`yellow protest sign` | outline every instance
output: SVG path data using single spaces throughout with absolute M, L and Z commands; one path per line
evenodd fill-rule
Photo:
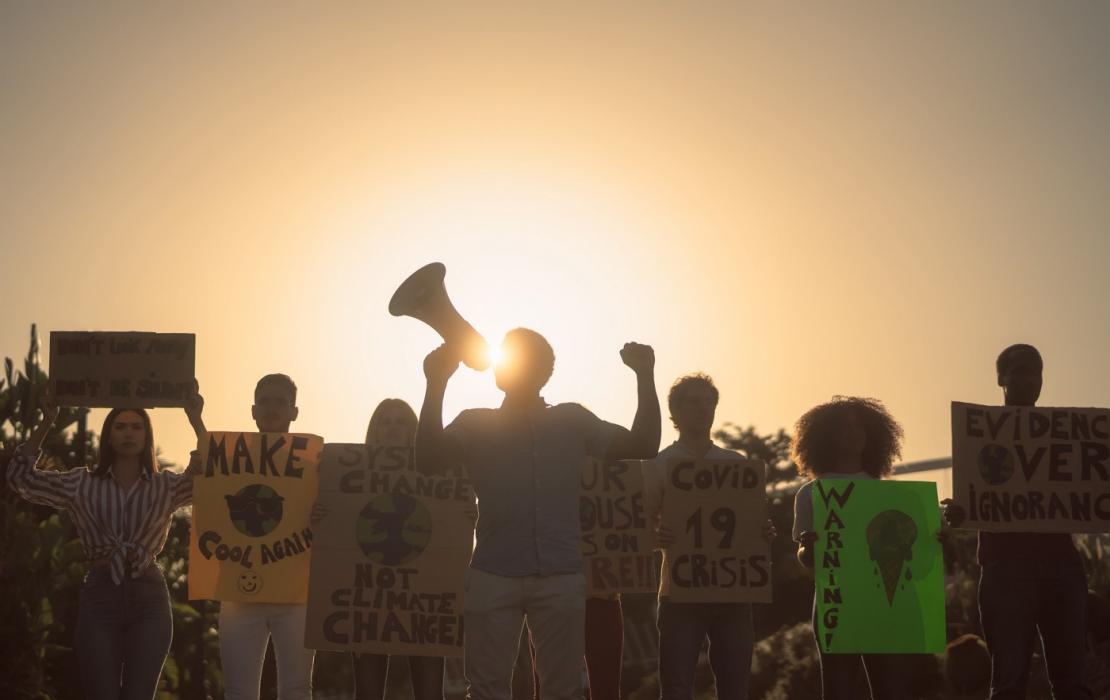
M 663 503 L 663 520 L 677 540 L 667 551 L 668 571 L 663 574 L 670 576 L 670 598 L 677 602 L 772 602 L 770 544 L 762 537 L 762 529 L 767 517 L 765 490 L 765 463 L 757 460 L 715 460 L 671 459 L 668 464 Z
M 963 508 L 967 516 L 961 527 L 993 532 L 1044 532 L 1051 533 L 1110 532 L 1110 410 L 1093 408 L 1053 408 L 989 406 L 952 402 L 953 467 L 953 494 L 955 503 Z
M 317 493 L 318 465 L 324 439 L 304 434 L 210 432 L 201 449 L 202 470 L 195 478 L 188 581 L 190 600 L 208 599 L 247 602 L 302 603 L 306 601 L 310 552 L 315 540 L 308 520 Z
M 588 595 L 606 595 L 616 593 L 654 593 L 658 585 L 657 572 L 653 555 L 653 536 L 648 527 L 644 510 L 644 484 L 640 461 L 607 461 L 587 457 L 582 466 L 580 493 L 580 515 L 583 562 Z
M 306 625 L 306 645 L 310 648 L 367 653 L 457 657 L 463 654 L 463 589 L 473 543 L 475 496 L 469 479 L 451 476 L 426 477 L 412 470 L 411 448 L 354 444 L 326 444 L 320 469 L 319 502 L 325 515 L 316 523 Z

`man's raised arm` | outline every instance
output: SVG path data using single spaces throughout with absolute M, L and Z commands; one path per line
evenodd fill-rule
M 415 466 L 419 472 L 430 475 L 444 472 L 452 466 L 452 460 L 459 458 L 460 446 L 445 433 L 442 420 L 443 401 L 448 381 L 457 369 L 460 361 L 459 355 L 445 344 L 440 346 L 426 357 L 423 365 L 427 383 L 415 440 Z
M 626 343 L 621 352 L 621 357 L 624 363 L 636 373 L 638 401 L 637 408 L 631 431 L 620 431 L 608 449 L 607 457 L 611 459 L 649 459 L 657 455 L 661 436 L 661 411 L 654 378 L 655 357 L 653 349 L 649 346 L 636 343 Z

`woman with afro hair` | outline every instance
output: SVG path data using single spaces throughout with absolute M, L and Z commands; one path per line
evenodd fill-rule
M 894 461 L 901 456 L 903 429 L 878 400 L 866 398 L 836 396 L 831 401 L 810 409 L 795 423 L 792 456 L 801 473 L 811 478 L 796 494 L 793 538 L 798 544 L 798 560 L 809 569 L 814 566 L 814 544 L 817 538 L 813 520 L 812 491 L 814 479 L 822 477 L 842 479 L 881 479 L 892 474 Z M 867 654 L 825 654 L 820 654 L 822 697 L 826 700 L 859 698 L 857 691 L 861 667 L 865 672 L 873 700 L 889 700 L 909 697 L 899 672 L 897 655 Z

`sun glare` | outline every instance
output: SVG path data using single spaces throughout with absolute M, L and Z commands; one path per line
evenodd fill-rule
M 487 343 L 486 353 L 491 367 L 497 367 L 504 359 L 504 353 L 502 347 L 494 342 Z

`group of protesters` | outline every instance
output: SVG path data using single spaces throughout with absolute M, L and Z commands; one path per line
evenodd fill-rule
M 445 427 L 442 402 L 461 355 L 447 343 L 425 358 L 426 391 L 419 416 L 401 399 L 385 399 L 372 414 L 365 441 L 412 444 L 416 469 L 428 475 L 463 469 L 477 494 L 476 542 L 466 576 L 464 666 L 469 699 L 509 700 L 522 627 L 532 651 L 537 699 L 570 700 L 583 697 L 583 662 L 591 700 L 620 700 L 623 624 L 620 596 L 590 597 L 583 576 L 579 506 L 580 466 L 586 458 L 643 461 L 645 512 L 664 560 L 676 536 L 663 524 L 664 478 L 669 459 L 743 459 L 710 439 L 720 392 L 711 377 L 698 372 L 677 378 L 667 396 L 667 408 L 679 439 L 660 450 L 661 417 L 652 347 L 628 342 L 619 355 L 636 376 L 637 408 L 630 428 L 607 422 L 577 403 L 547 404 L 541 393 L 555 369 L 555 352 L 542 335 L 522 327 L 506 334 L 493 376 L 505 399 L 498 408 L 465 410 Z M 154 560 L 164 545 L 173 511 L 190 504 L 200 461 L 196 451 L 183 473 L 158 468 L 151 420 L 144 409 L 115 408 L 105 417 L 96 464 L 66 472 L 35 467 L 59 407 L 48 393 L 42 404 L 42 420 L 6 467 L 7 484 L 29 501 L 69 511 L 90 563 L 81 591 L 75 644 L 85 696 L 94 700 L 153 698 L 173 635 L 166 581 Z M 991 699 L 1023 698 L 1038 637 L 1055 699 L 1093 698 L 1084 676 L 1085 573 L 1069 534 L 979 533 L 979 609 L 991 663 Z M 692 700 L 698 659 L 705 642 L 719 700 L 746 699 L 754 640 L 752 603 L 682 603 L 672 600 L 666 563 L 658 589 L 659 677 L 662 700 Z M 807 411 L 795 424 L 791 454 L 801 473 L 810 478 L 881 479 L 889 476 L 901 452 L 903 430 L 879 400 L 856 397 L 836 397 Z M 305 647 L 305 604 L 223 602 L 220 607 L 218 635 L 226 698 L 257 700 L 266 645 L 273 640 L 280 700 L 311 698 L 314 651 Z M 900 654 L 820 654 L 822 697 L 853 698 L 864 673 L 874 699 L 911 698 Z M 1013 345 L 997 356 L 996 375 L 1006 406 L 1035 406 L 1041 391 L 1043 359 L 1032 345 Z M 296 384 L 285 374 L 269 374 L 257 381 L 251 413 L 259 431 L 285 433 L 298 416 Z M 792 534 L 801 564 L 813 568 L 816 537 L 810 481 L 798 490 Z M 443 700 L 444 659 L 409 656 L 414 700 Z M 389 656 L 354 654 L 356 698 L 384 698 Z M 184 409 L 200 442 L 204 437 L 203 400 L 197 390 Z M 954 527 L 965 518 L 958 506 L 945 502 L 944 517 Z M 768 520 L 754 536 L 771 540 L 778 535 Z

